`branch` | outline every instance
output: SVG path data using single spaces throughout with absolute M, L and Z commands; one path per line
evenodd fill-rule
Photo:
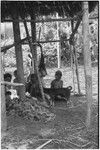
M 34 150 L 42 149 L 45 145 L 46 145 L 52 141 L 52 139 L 48 141 L 43 144 Z

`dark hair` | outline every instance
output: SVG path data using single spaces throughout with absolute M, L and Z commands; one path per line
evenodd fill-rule
M 15 70 L 14 73 L 14 75 L 17 74 L 17 70 Z
M 38 78 L 36 74 L 31 74 L 30 77 L 32 79 L 36 79 L 37 81 Z
M 7 95 L 11 95 L 11 93 L 12 92 L 8 91 L 4 94 L 7 96 Z
M 11 79 L 12 79 L 12 75 L 9 73 L 5 73 L 4 76 L 4 80 L 9 77 Z
M 62 76 L 62 72 L 59 70 L 55 72 L 55 76 L 56 75 Z

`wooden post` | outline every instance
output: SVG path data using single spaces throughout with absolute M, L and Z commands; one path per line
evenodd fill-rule
M 58 68 L 62 67 L 61 66 L 61 59 L 60 46 L 60 42 L 55 43 L 57 44 L 57 50 L 58 62 Z M 59 39 L 59 22 L 55 23 L 57 24 L 57 39 Z M 56 16 L 58 20 L 58 13 L 56 13 Z
M 0 86 L 1 100 L 1 134 L 2 134 L 6 131 L 7 127 L 7 123 L 6 112 L 6 108 L 5 95 L 5 87 L 3 84 L 2 86 L 0 82 Z M 4 79 L 3 75 L 4 73 L 2 63 L 3 65 L 2 60 L 2 53 L 0 56 L 0 62 L 1 66 L 0 64 L 1 68 L 1 81 L 5 80 Z M 0 51 L 0 53 L 1 53 L 1 52 Z
M 72 74 L 73 86 L 73 92 L 75 95 L 75 86 L 74 73 L 74 67 L 73 58 L 74 60 L 73 51 L 73 47 L 74 46 L 70 45 L 71 57 L 71 64 Z
M 76 52 L 75 46 L 74 47 L 73 45 L 74 49 L 75 60 L 76 72 L 77 81 L 78 91 L 79 96 L 81 94 L 80 87 L 79 75 L 78 68 L 78 62 Z
M 83 5 L 83 13 L 84 11 L 82 22 L 83 20 L 83 45 L 84 49 L 83 47 L 84 51 L 83 49 L 84 53 L 84 64 L 85 80 L 86 94 L 87 102 L 87 113 L 86 124 L 87 128 L 89 128 L 91 123 L 91 113 L 92 97 L 92 75 L 91 60 L 91 56 L 89 48 L 89 24 L 88 9 L 88 2 L 85 2 L 84 0 Z
M 24 73 L 23 64 L 23 60 L 22 51 L 21 44 L 17 44 L 19 45 L 15 45 L 15 49 L 16 59 L 17 67 L 18 77 L 18 81 L 19 83 L 23 83 L 25 85 Z M 13 26 L 14 38 L 15 43 L 18 43 L 16 42 L 20 41 L 20 30 L 19 23 L 17 22 L 13 22 Z M 25 86 L 21 86 L 23 87 L 18 87 L 18 90 L 20 98 L 23 100 L 25 99 Z
M 74 39 L 74 35 L 73 38 L 73 43 L 72 41 L 73 48 L 73 52 L 75 59 L 76 75 L 77 81 L 78 90 L 79 96 L 81 92 L 80 91 L 79 77 L 78 66 L 78 64 L 76 54 L 75 44 Z M 72 32 L 73 34 L 74 28 L 74 24 L 73 20 L 71 22 Z
M 41 93 L 43 101 L 45 101 L 45 96 L 44 95 L 42 83 L 40 77 L 38 70 L 37 57 L 36 59 L 35 55 L 32 55 L 32 56 L 34 59 L 36 69 L 35 67 L 36 71 L 36 73 L 38 78 L 39 84 L 39 86 Z M 28 39 L 29 44 L 31 51 L 31 52 L 34 51 L 32 42 L 31 41 L 29 37 L 29 32 L 28 31 L 27 24 L 24 20 L 24 25 Z M 32 54 L 33 54 L 34 53 L 32 53 Z
M 31 22 L 32 43 L 36 43 L 36 23 L 35 22 Z M 35 60 L 32 61 L 35 63 L 33 64 L 34 65 L 34 73 L 36 73 L 36 61 L 37 61 L 37 48 L 36 48 L 36 45 L 33 45 L 33 51 L 32 51 L 32 55 L 33 57 L 32 58 L 34 58 L 35 57 Z M 35 20 L 35 15 L 31 15 L 31 19 L 34 19 Z M 36 60 L 36 61 L 35 61 Z

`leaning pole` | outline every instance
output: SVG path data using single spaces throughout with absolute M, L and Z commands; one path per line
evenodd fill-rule
M 87 128 L 89 128 L 91 123 L 91 114 L 92 98 L 92 74 L 91 59 L 91 54 L 89 48 L 89 24 L 88 9 L 88 2 L 84 1 L 83 4 L 83 16 L 82 20 L 83 24 L 83 43 L 84 59 L 84 65 L 85 81 L 86 94 L 87 104 L 87 111 L 86 124 Z
M 18 76 L 18 83 L 23 83 L 25 85 L 24 73 L 23 62 L 23 57 L 21 44 L 17 44 L 19 45 L 15 45 L 15 51 L 16 57 L 16 61 Z M 20 41 L 20 29 L 19 22 L 13 22 L 13 26 L 14 38 L 15 43 L 18 43 L 16 42 Z M 22 100 L 25 100 L 25 86 L 21 86 L 23 87 L 18 87 L 18 89 L 19 95 Z M 14 19 L 19 19 L 16 17 L 18 16 L 14 17 Z

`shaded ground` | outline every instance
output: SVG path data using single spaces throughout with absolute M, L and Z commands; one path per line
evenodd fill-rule
M 28 149 L 32 149 L 36 148 L 44 143 L 49 140 L 51 139 L 53 140 L 42 148 L 50 149 L 54 149 L 61 148 L 61 149 L 66 148 L 92 148 L 98 148 L 98 118 L 97 113 L 98 115 L 97 105 L 93 105 L 92 108 L 92 114 L 91 125 L 90 130 L 87 131 L 85 126 L 86 112 L 86 101 L 84 97 L 78 97 L 72 96 L 71 99 L 73 103 L 73 107 L 68 107 L 63 103 L 57 103 L 53 111 L 56 115 L 56 117 L 54 120 L 46 122 L 40 121 L 35 121 L 31 122 L 25 120 L 20 117 L 9 116 L 8 119 L 8 134 L 2 138 L 2 148 L 6 148 L 10 149 L 13 148 Z M 76 103 L 77 100 L 77 105 Z
M 93 68 L 93 98 L 92 111 L 91 126 L 89 130 L 87 130 L 85 125 L 86 115 L 86 100 L 85 96 L 77 97 L 79 96 L 71 96 L 71 103 L 67 107 L 65 103 L 59 102 L 61 103 L 56 103 L 54 109 L 52 109 L 52 112 L 56 115 L 55 119 L 47 122 L 41 121 L 28 121 L 20 117 L 13 116 L 9 116 L 7 120 L 8 120 L 8 130 L 6 136 L 2 135 L 2 139 L 1 144 L 2 148 L 11 149 L 18 149 L 16 148 L 23 149 L 33 149 L 37 148 L 41 145 L 50 140 L 48 144 L 43 147 L 43 148 L 48 149 L 59 149 L 57 148 L 64 149 L 72 149 L 77 148 L 75 149 L 81 148 L 86 149 L 91 148 L 89 149 L 94 149 L 98 148 L 98 112 L 97 85 L 98 81 L 97 80 L 97 68 Z M 72 85 L 72 81 L 71 70 L 65 69 L 66 70 L 62 70 L 64 75 L 63 78 L 64 82 L 64 86 Z M 54 78 L 54 74 L 55 70 L 48 70 L 48 75 L 45 80 L 47 86 L 50 85 L 50 81 Z M 83 69 L 79 69 L 80 73 L 80 77 L 81 89 L 82 93 L 84 93 L 84 80 L 83 73 L 84 75 Z

